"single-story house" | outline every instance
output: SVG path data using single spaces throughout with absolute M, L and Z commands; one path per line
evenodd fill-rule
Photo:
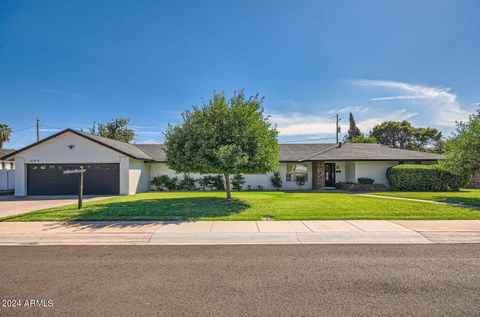
M 178 176 L 181 180 L 182 174 L 178 175 L 166 165 L 165 145 L 159 144 L 130 144 L 71 129 L 66 129 L 40 141 L 5 155 L 0 160 L 14 160 L 16 166 L 15 177 L 15 196 L 36 195 L 64 195 L 77 193 L 78 175 L 74 174 L 67 175 L 63 174 L 64 170 L 82 166 L 87 170 L 84 177 L 84 194 L 110 195 L 115 194 L 124 195 L 147 191 L 151 189 L 150 181 L 154 176 L 161 175 Z M 414 163 L 431 164 L 440 159 L 440 155 L 429 153 L 391 148 L 376 144 L 346 144 L 281 144 L 279 156 L 280 165 L 279 169 L 283 183 L 283 190 L 291 190 L 298 189 L 295 179 L 297 175 L 304 175 L 306 179 L 305 189 L 322 190 L 326 188 L 334 188 L 337 182 L 356 182 L 359 177 L 372 178 L 376 183 L 387 185 L 386 171 L 389 167 L 407 162 Z M 245 175 L 246 181 L 245 188 L 272 190 L 270 179 L 273 173 Z

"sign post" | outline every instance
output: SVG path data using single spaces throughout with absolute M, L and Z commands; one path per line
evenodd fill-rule
M 79 175 L 78 194 L 78 209 L 81 209 L 83 205 L 83 176 L 86 171 L 87 170 L 82 167 L 81 165 L 79 169 L 67 170 L 63 171 L 64 176 L 65 175 L 74 174 L 81 174 Z

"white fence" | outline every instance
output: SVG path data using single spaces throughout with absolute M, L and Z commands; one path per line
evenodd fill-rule
M 2 169 L 1 171 L 0 169 L 0 190 L 9 190 L 14 189 L 14 174 L 15 170 L 6 170 Z

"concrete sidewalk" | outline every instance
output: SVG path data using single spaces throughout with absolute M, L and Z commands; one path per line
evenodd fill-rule
M 447 220 L 418 221 L 410 220 L 395 221 L 375 220 L 352 220 L 344 221 L 329 220 L 325 221 L 210 221 L 188 222 L 48 222 L 0 222 L 0 245 L 109 245 L 113 244 L 126 245 L 194 245 L 217 244 L 347 244 L 372 243 L 376 244 L 433 243 L 480 243 L 480 220 L 465 221 Z

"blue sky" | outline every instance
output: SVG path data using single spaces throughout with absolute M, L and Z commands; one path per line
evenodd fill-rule
M 474 1 L 198 1 L 7 1 L 0 1 L 0 122 L 10 124 L 15 130 L 11 141 L 3 146 L 17 148 L 35 141 L 35 133 L 32 127 L 37 117 L 41 120 L 41 136 L 45 137 L 63 128 L 88 128 L 94 121 L 103 122 L 115 117 L 128 117 L 137 133 L 137 142 L 162 142 L 165 124 L 178 122 L 182 111 L 210 96 L 214 90 L 223 90 L 228 94 L 243 87 L 248 94 L 260 93 L 265 96 L 265 108 L 279 128 L 281 142 L 332 142 L 334 135 L 334 114 L 338 112 L 347 119 L 350 110 L 364 132 L 380 121 L 408 119 L 417 125 L 438 127 L 449 134 L 456 120 L 466 119 L 480 101 L 480 2 Z

